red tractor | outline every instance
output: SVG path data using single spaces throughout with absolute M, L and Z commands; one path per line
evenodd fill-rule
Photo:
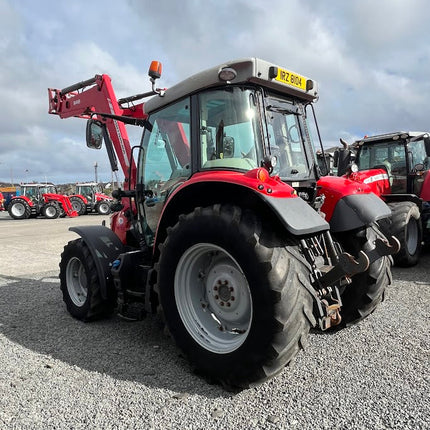
M 1 192 L 0 193 L 0 211 L 5 211 L 6 209 L 6 203 L 5 205 L 6 200 Z
M 31 217 L 36 217 L 41 215 L 49 219 L 57 218 L 63 214 L 72 217 L 78 216 L 78 213 L 74 210 L 68 197 L 57 193 L 55 186 L 50 183 L 29 183 L 20 185 L 20 195 L 12 198 L 8 205 L 8 211 L 10 216 L 15 219 L 27 219 Z
M 379 231 L 378 222 L 391 215 L 388 206 L 370 191 L 370 187 L 340 178 L 320 179 L 309 127 L 311 106 L 318 96 L 317 82 L 260 59 L 250 58 L 226 63 L 201 72 L 167 90 L 155 88 L 155 80 L 161 76 L 161 64 L 153 61 L 149 72 L 153 91 L 120 99 L 116 98 L 109 76 L 99 75 L 61 90 L 49 89 L 49 112 L 62 118 L 75 117 L 87 119 L 87 146 L 99 149 L 104 141 L 114 171 L 118 169 L 118 159 L 125 176 L 125 187 L 113 193 L 118 202 L 111 218 L 111 229 L 104 226 L 72 227 L 81 237 L 65 245 L 60 264 L 60 277 L 63 299 L 71 316 L 86 321 L 102 317 L 116 310 L 130 319 L 138 306 L 136 317 L 156 311 L 162 316 L 169 331 L 198 373 L 227 387 L 238 388 L 262 382 L 280 372 L 302 348 L 311 327 L 317 326 L 322 330 L 353 323 L 369 315 L 382 300 L 391 276 L 390 254 L 397 252 L 399 245 L 395 238 L 387 238 Z M 131 148 L 124 123 L 144 127 L 141 145 Z M 135 102 L 152 95 L 146 102 Z
M 385 134 L 366 137 L 355 142 L 349 148 L 346 142 L 342 141 L 344 147 L 337 152 L 338 173 L 351 180 L 371 186 L 374 193 L 381 197 L 388 205 L 392 212 L 392 223 L 385 228 L 398 239 L 401 245 L 401 250 L 394 257 L 395 264 L 402 266 L 413 266 L 418 262 L 423 241 L 430 244 L 430 137 L 428 132 L 394 132 Z M 356 168 L 351 169 L 354 161 Z
M 95 182 L 89 182 L 87 183 L 76 183 L 75 194 L 69 197 L 73 207 L 80 215 L 83 215 L 94 211 L 102 215 L 108 215 L 111 211 L 111 205 L 114 200 L 113 198 L 103 193 L 101 186 Z

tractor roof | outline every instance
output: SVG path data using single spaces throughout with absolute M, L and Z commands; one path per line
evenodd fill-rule
M 20 186 L 23 187 L 39 187 L 56 186 L 52 183 L 21 183 Z
M 401 139 L 406 139 L 424 135 L 428 134 L 428 132 L 406 131 L 397 131 L 399 132 L 394 132 L 383 134 L 371 136 L 367 136 L 362 139 L 358 140 L 353 143 L 353 146 L 362 145 L 365 143 L 367 144 L 372 143 L 376 143 L 384 141 L 391 140 L 395 141 Z
M 146 113 L 150 113 L 172 102 L 201 90 L 228 84 L 245 84 L 254 83 L 271 89 L 277 92 L 288 94 L 307 101 L 315 101 L 318 96 L 318 86 L 317 82 L 268 62 L 257 58 L 247 58 L 229 61 L 198 73 L 167 89 L 162 97 L 158 95 L 150 99 L 145 103 L 144 108 Z M 223 80 L 222 72 L 227 72 Z M 229 72 L 230 77 L 226 77 Z

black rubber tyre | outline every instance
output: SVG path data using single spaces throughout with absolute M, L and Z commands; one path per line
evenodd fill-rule
M 400 250 L 397 254 L 393 256 L 395 264 L 399 266 L 408 267 L 416 265 L 419 260 L 421 250 L 423 235 L 423 231 L 419 208 L 414 203 L 407 201 L 403 202 L 395 202 L 389 203 L 392 213 L 391 234 L 395 236 L 400 242 Z
M 74 210 L 80 215 L 84 215 L 86 212 L 86 206 L 83 200 L 79 197 L 75 196 L 70 196 L 69 199 L 71 203 L 73 210 Z
M 103 200 L 99 202 L 98 202 L 95 207 L 96 211 L 101 215 L 108 215 L 111 211 L 110 205 L 108 201 Z
M 354 324 L 362 320 L 372 313 L 384 299 L 386 287 L 391 284 L 392 280 L 391 270 L 392 260 L 389 256 L 384 256 L 372 263 L 366 272 L 360 273 L 352 277 L 352 283 L 343 288 L 340 292 L 341 294 L 342 306 L 341 310 L 342 322 L 339 328 Z M 337 239 L 344 249 L 353 255 L 358 255 L 360 250 L 369 251 L 373 247 L 373 243 L 377 236 L 375 232 L 371 227 L 355 234 L 347 233 Z
M 157 291 L 160 299 L 160 310 L 169 331 L 178 345 L 189 359 L 196 372 L 212 382 L 220 383 L 228 389 L 246 388 L 254 384 L 260 383 L 279 373 L 296 355 L 304 345 L 310 329 L 316 322 L 312 313 L 313 299 L 304 286 L 309 282 L 309 267 L 299 253 L 295 242 L 282 238 L 283 234 L 263 225 L 252 212 L 242 210 L 237 207 L 216 205 L 208 208 L 197 208 L 190 214 L 180 216 L 177 224 L 168 230 L 168 237 L 160 248 Z
M 59 217 L 61 213 L 61 211 L 58 205 L 54 202 L 48 202 L 42 207 L 41 212 L 41 213 L 45 218 L 50 219 L 55 219 Z
M 64 248 L 59 266 L 60 268 L 60 286 L 64 301 L 70 314 L 75 318 L 86 321 L 94 320 L 109 315 L 113 312 L 115 305 L 115 301 L 113 298 L 105 300 L 102 296 L 97 272 L 94 260 L 88 248 L 83 239 L 77 239 L 68 243 Z
M 12 199 L 8 206 L 8 212 L 10 216 L 14 219 L 27 219 L 30 217 L 31 213 L 31 209 L 27 202 L 25 200 L 21 199 Z

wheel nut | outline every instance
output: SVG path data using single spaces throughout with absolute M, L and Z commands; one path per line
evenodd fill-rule
M 224 302 L 221 301 L 220 304 L 222 306 L 224 306 Z
M 213 288 L 215 292 L 216 291 L 218 290 L 218 286 L 215 285 Z
M 230 302 L 227 302 L 226 305 L 228 307 L 232 306 L 231 305 Z
M 218 297 L 220 296 L 216 295 L 213 297 L 217 300 L 220 298 Z
M 234 301 L 235 299 L 234 295 L 233 297 L 232 295 L 230 298 L 231 301 Z

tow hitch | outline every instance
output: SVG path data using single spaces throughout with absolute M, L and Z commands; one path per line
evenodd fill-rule
M 332 260 L 337 262 L 333 265 L 327 265 L 319 268 L 317 273 L 321 274 L 312 283 L 313 290 L 311 291 L 317 309 L 318 321 L 321 330 L 326 330 L 340 324 L 342 320 L 340 311 L 342 306 L 341 298 L 339 293 L 338 286 L 347 285 L 351 283 L 351 277 L 368 269 L 370 264 L 382 257 L 394 254 L 398 252 L 400 248 L 400 243 L 393 235 L 386 240 L 379 237 L 372 242 L 372 248 L 365 251 L 361 250 L 356 258 L 347 252 L 343 252 L 335 256 L 334 247 L 332 247 Z M 305 245 L 304 241 L 301 245 Z M 309 257 L 309 250 L 307 254 Z

